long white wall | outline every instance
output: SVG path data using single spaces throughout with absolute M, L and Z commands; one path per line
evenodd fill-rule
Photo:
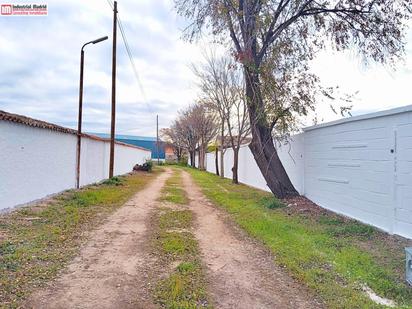
M 290 138 L 288 142 L 280 143 L 276 143 L 276 147 L 280 158 L 285 167 L 292 182 L 296 189 L 302 194 L 304 193 L 304 179 L 303 175 L 304 161 L 303 157 L 304 153 L 304 138 L 303 134 L 299 134 Z M 238 177 L 240 182 L 266 191 L 270 191 L 262 174 L 260 171 L 248 146 L 246 144 L 240 148 L 239 155 L 239 166 Z M 227 148 L 224 154 L 224 160 L 225 178 L 232 178 L 233 156 L 233 149 Z M 206 166 L 208 172 L 215 173 L 215 153 L 207 153 Z M 220 152 L 219 154 L 219 167 L 220 165 Z
M 6 121 L 0 121 L 0 210 L 27 203 L 61 191 L 74 188 L 76 184 L 76 153 L 77 137 L 73 134 L 59 132 L 46 129 L 33 127 Z M 85 137 L 82 141 L 80 182 L 82 186 L 100 181 L 108 177 L 109 153 L 110 143 Z M 142 163 L 152 155 L 150 151 L 117 144 L 115 148 L 115 166 L 114 171 L 115 175 L 120 175 L 131 171 L 135 163 Z
M 293 183 L 298 191 L 319 205 L 323 207 L 375 226 L 388 232 L 412 238 L 412 105 L 402 108 L 350 118 L 304 129 L 304 133 L 291 137 L 289 144 L 277 146 L 280 157 Z M 239 180 L 246 184 L 269 191 L 265 181 L 257 166 L 249 148 L 246 146 L 241 148 L 239 160 Z M 232 178 L 233 154 L 229 148 L 225 154 L 225 177 Z M 215 173 L 214 154 L 210 153 L 207 159 L 207 171 Z

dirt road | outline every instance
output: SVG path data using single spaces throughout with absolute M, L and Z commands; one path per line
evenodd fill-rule
M 151 214 L 162 204 L 157 200 L 165 183 L 173 172 L 167 168 L 158 178 L 137 194 L 121 208 L 107 219 L 105 223 L 90 234 L 89 241 L 83 246 L 78 257 L 74 259 L 63 273 L 46 288 L 36 292 L 27 302 L 25 307 L 42 308 L 156 308 L 148 287 L 150 283 L 147 274 L 152 264 L 148 246 L 150 231 L 149 221 Z M 321 304 L 314 299 L 310 292 L 292 279 L 280 268 L 274 265 L 272 256 L 258 244 L 254 242 L 228 220 L 224 213 L 213 206 L 205 197 L 187 172 L 183 172 L 183 186 L 190 201 L 188 207 L 196 215 L 195 227 L 193 232 L 199 243 L 203 261 L 206 267 L 207 289 L 214 307 L 221 308 L 251 309 L 256 308 L 322 308 Z
M 145 308 L 154 308 L 151 299 L 146 287 L 147 280 L 144 276 L 148 256 L 146 248 L 146 241 L 148 229 L 147 223 L 151 211 L 157 204 L 157 199 L 160 195 L 160 191 L 166 180 L 172 173 L 168 170 L 151 183 L 143 190 L 138 193 L 121 208 L 107 219 L 105 223 L 98 228 L 90 235 L 89 240 L 82 248 L 78 257 L 74 259 L 67 269 L 56 281 L 51 283 L 48 288 L 35 293 L 28 301 L 26 306 L 34 308 Z

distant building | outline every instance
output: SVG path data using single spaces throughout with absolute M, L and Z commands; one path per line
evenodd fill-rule
M 126 144 L 134 145 L 148 149 L 152 151 L 152 159 L 154 160 L 158 158 L 157 153 L 156 137 L 145 137 L 141 136 L 123 135 L 116 135 L 115 137 L 116 141 L 122 142 Z M 165 160 L 166 157 L 165 152 L 166 144 L 160 140 L 159 145 L 159 159 Z M 98 133 L 91 133 L 94 135 L 105 138 L 110 138 L 110 134 Z
M 175 153 L 175 149 L 173 145 L 169 143 L 164 143 L 165 154 L 165 158 L 167 162 L 177 162 L 177 157 Z

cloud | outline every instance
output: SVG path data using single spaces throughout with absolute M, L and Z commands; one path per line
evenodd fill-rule
M 49 0 L 49 15 L 45 17 L 0 17 L 0 56 L 2 60 L 0 66 L 0 109 L 29 116 L 75 128 L 77 124 L 79 69 L 80 48 L 84 43 L 104 35 L 110 36 L 108 41 L 86 47 L 85 56 L 84 121 L 84 130 L 91 132 L 108 132 L 110 127 L 111 77 L 111 52 L 112 12 L 106 0 L 75 0 L 69 1 Z M 200 62 L 203 51 L 211 47 L 207 38 L 196 44 L 191 44 L 181 40 L 182 32 L 187 22 L 174 13 L 172 0 L 122 0 L 119 4 L 119 12 L 134 58 L 145 97 L 142 93 L 133 72 L 119 32 L 118 37 L 117 100 L 117 130 L 121 134 L 155 135 L 155 120 L 158 113 L 161 127 L 168 126 L 180 110 L 196 100 L 196 80 L 189 64 Z M 412 93 L 408 90 L 412 74 L 412 46 L 408 44 L 408 56 L 404 65 L 395 73 L 378 66 L 362 67 L 357 59 L 349 53 L 337 54 L 327 51 L 320 53 L 312 65 L 313 71 L 319 75 L 325 86 L 339 85 L 343 92 L 359 92 L 354 105 L 355 113 L 378 110 L 412 103 Z M 320 107 L 319 115 L 326 120 L 336 118 L 327 107 Z M 408 41 L 412 42 L 412 33 L 408 34 Z
M 111 77 L 111 53 L 112 11 L 106 1 L 48 1 L 50 14 L 46 17 L 1 17 L 0 57 L 7 60 L 2 62 L 0 69 L 0 90 L 2 94 L 0 101 L 0 109 L 21 114 L 75 128 L 77 124 L 79 69 L 80 48 L 83 43 L 104 35 L 109 35 L 109 41 L 87 46 L 85 52 L 84 123 L 84 130 L 96 132 L 100 131 L 107 132 L 110 127 Z M 119 12 L 134 58 L 141 82 L 146 96 L 144 97 L 136 80 L 123 44 L 120 31 L 118 33 L 117 104 L 117 131 L 133 134 L 155 135 L 155 116 L 159 113 L 161 126 L 168 126 L 179 110 L 194 101 L 196 95 L 191 86 L 192 74 L 189 68 L 191 61 L 199 58 L 200 50 L 197 46 L 182 42 L 180 38 L 183 24 L 173 11 L 171 1 L 138 1 L 128 0 L 119 3 Z

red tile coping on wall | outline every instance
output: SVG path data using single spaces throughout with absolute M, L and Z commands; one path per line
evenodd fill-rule
M 54 124 L 39 120 L 31 118 L 21 115 L 9 113 L 4 111 L 0 110 L 0 121 L 7 121 L 20 124 L 26 125 L 32 127 L 40 128 L 63 133 L 77 135 L 77 130 L 72 129 L 64 127 Z M 110 142 L 110 139 L 100 137 L 88 134 L 83 133 L 82 136 L 83 137 L 98 141 L 106 142 Z M 147 151 L 151 151 L 145 148 L 116 141 L 116 144 L 128 147 L 142 150 Z

